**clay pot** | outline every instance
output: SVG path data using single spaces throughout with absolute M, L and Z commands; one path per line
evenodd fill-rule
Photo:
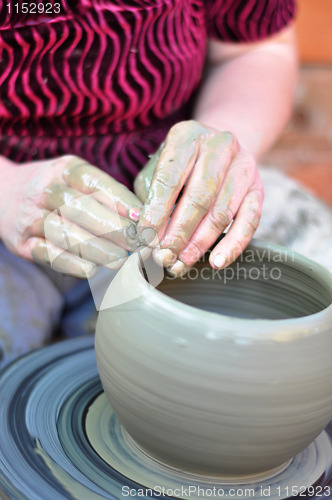
M 216 273 L 206 261 L 201 262 L 184 278 L 175 279 L 165 278 L 157 290 L 147 283 L 140 268 L 138 255 L 132 255 L 126 264 L 125 278 L 119 281 L 119 293 L 123 296 L 134 289 L 137 298 L 100 312 L 96 331 L 96 353 L 99 372 L 105 392 L 124 428 L 139 447 L 161 462 L 192 472 L 226 477 L 260 473 L 280 466 L 297 454 L 316 438 L 332 418 L 332 278 L 330 273 L 316 263 L 276 245 L 254 242 L 228 270 Z

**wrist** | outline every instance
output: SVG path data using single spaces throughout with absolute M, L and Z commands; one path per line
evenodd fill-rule
M 242 120 L 238 120 L 235 115 L 238 114 L 234 112 L 230 114 L 225 109 L 225 112 L 219 110 L 213 113 L 202 113 L 198 116 L 196 115 L 195 119 L 201 123 L 203 123 L 207 126 L 222 132 L 230 132 L 237 140 L 240 146 L 252 155 L 257 160 L 261 155 L 265 153 L 269 146 L 270 145 L 265 144 L 263 138 L 261 128 L 257 122 L 253 119 L 249 121 L 244 119 Z

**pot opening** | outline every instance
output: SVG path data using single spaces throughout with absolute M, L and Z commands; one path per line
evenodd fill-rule
M 157 289 L 163 293 L 185 304 L 208 311 L 234 317 L 253 319 L 286 319 L 307 316 L 323 310 L 332 303 L 332 289 L 318 272 L 310 266 L 310 261 L 299 262 L 299 258 L 294 256 L 293 252 L 280 252 L 273 250 L 253 247 L 248 249 L 233 264 L 224 270 L 213 270 L 208 261 L 208 255 L 204 256 L 185 276 L 175 279 L 167 275 Z

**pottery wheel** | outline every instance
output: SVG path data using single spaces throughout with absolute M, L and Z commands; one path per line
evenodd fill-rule
M 292 496 L 304 499 L 332 498 L 332 424 L 307 448 L 287 464 L 269 474 L 232 481 L 214 477 L 202 477 L 177 470 L 154 461 L 140 450 L 122 428 L 105 397 L 99 379 L 94 355 L 93 338 L 87 337 L 67 341 L 33 352 L 8 367 L 0 376 L 0 499 L 28 500 L 69 499 L 81 500 L 137 498 L 230 498 L 279 499 Z

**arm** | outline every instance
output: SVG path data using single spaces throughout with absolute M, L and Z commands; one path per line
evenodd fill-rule
M 268 150 L 280 133 L 288 120 L 292 109 L 293 97 L 297 73 L 297 55 L 294 28 L 290 27 L 272 38 L 263 42 L 251 44 L 228 44 L 214 41 L 210 41 L 209 52 L 209 62 L 208 73 L 199 95 L 194 113 L 194 118 L 202 123 L 220 130 L 227 130 L 232 132 L 237 138 L 240 144 L 244 147 L 256 158 Z

